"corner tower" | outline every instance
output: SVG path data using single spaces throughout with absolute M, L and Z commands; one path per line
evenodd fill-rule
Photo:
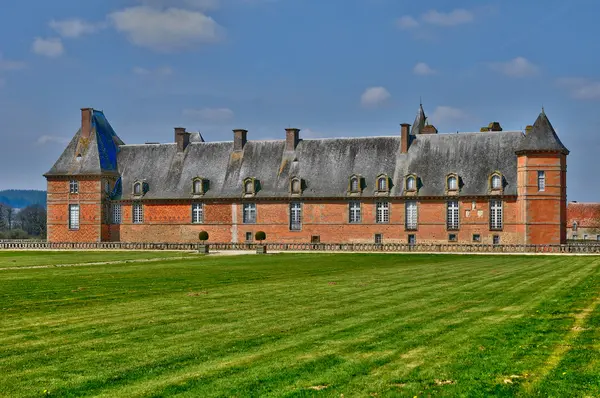
M 109 208 L 111 194 L 119 177 L 117 166 L 117 154 L 119 145 L 123 144 L 110 125 L 102 112 L 89 108 L 82 108 L 81 113 L 81 127 L 50 171 L 45 174 L 47 181 L 48 242 L 94 242 L 110 240 L 109 225 Z
M 567 201 L 566 182 L 566 159 L 569 151 L 560 140 L 543 110 L 540 114 L 532 127 L 527 129 L 516 152 L 518 160 L 518 197 L 523 240 L 522 244 L 561 244 L 566 242 Z

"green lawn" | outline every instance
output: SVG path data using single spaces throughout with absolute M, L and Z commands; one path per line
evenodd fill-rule
M 287 254 L 262 256 L 202 257 L 186 260 L 38 269 L 18 268 L 0 271 L 0 397 L 48 396 L 155 397 L 170 396 L 193 397 L 289 397 L 482 396 L 600 396 L 600 257 L 572 257 L 352 254 Z M 80 263 L 83 252 L 66 255 L 64 262 Z M 7 262 L 11 254 L 0 252 L 0 262 Z
M 147 251 L 60 251 L 12 251 L 10 252 L 0 251 L 0 268 L 34 266 L 51 266 L 65 264 L 77 264 L 101 262 L 123 261 L 147 259 L 171 258 L 189 256 L 190 253 L 169 251 L 165 252 Z

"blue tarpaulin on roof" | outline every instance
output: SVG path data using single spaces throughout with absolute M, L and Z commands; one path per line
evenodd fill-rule
M 117 136 L 115 132 L 102 112 L 94 110 L 92 120 L 92 128 L 95 129 L 99 152 L 100 166 L 103 171 L 117 171 L 117 156 L 118 146 L 116 142 Z

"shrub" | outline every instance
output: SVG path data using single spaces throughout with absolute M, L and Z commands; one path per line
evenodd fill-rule
M 199 240 L 203 242 L 209 239 L 209 235 L 207 231 L 201 231 L 199 234 Z
M 255 240 L 261 242 L 266 239 L 266 233 L 263 231 L 259 231 L 255 233 Z

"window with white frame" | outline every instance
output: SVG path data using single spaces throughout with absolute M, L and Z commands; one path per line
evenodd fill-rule
M 546 181 L 545 171 L 538 171 L 537 173 L 537 177 L 538 191 L 545 191 Z
M 290 205 L 290 230 L 295 231 L 300 231 L 302 228 L 302 204 L 299 202 L 291 202 Z
M 112 210 L 111 212 L 112 216 L 111 220 L 112 224 L 121 224 L 122 216 L 121 208 L 121 204 L 117 203 L 113 203 L 111 206 Z
M 245 194 L 253 194 L 254 192 L 254 180 L 251 179 L 247 179 L 244 185 Z
M 503 202 L 500 200 L 491 200 L 490 203 L 490 230 L 502 230 L 502 222 Z
M 349 222 L 352 223 L 360 223 L 361 221 L 361 203 L 357 201 L 353 201 L 349 202 Z
M 352 177 L 351 180 L 350 187 L 350 191 L 353 192 L 359 192 L 360 186 L 358 177 Z
M 301 181 L 300 179 L 296 178 L 295 177 L 292 181 L 291 186 L 291 192 L 295 194 L 299 194 L 302 192 Z
M 69 229 L 73 230 L 77 230 L 79 229 L 80 221 L 80 209 L 79 205 L 73 204 L 74 205 L 69 205 Z
M 257 212 L 255 203 L 244 203 L 243 206 L 243 223 L 246 224 L 255 224 L 256 222 L 256 218 Z
M 376 223 L 389 223 L 389 202 L 377 202 L 376 205 Z
M 204 222 L 204 208 L 203 203 L 193 203 L 192 206 L 192 223 L 198 224 Z
M 143 204 L 139 202 L 135 202 L 132 206 L 132 220 L 134 224 L 141 224 L 144 222 L 143 205 Z
M 385 177 L 380 177 L 378 180 L 378 191 L 383 192 L 387 191 L 387 178 Z
M 135 184 L 134 182 L 133 191 L 134 195 L 141 195 L 142 193 L 142 186 L 141 182 L 136 182 Z
M 447 204 L 447 230 L 459 230 L 459 205 L 458 201 L 448 201 Z
M 448 176 L 447 182 L 448 190 L 452 191 L 456 191 L 458 188 L 458 180 L 456 176 L 450 176 L 449 178 Z
M 406 181 L 406 190 L 409 191 L 415 191 L 416 189 L 416 178 L 413 176 L 409 176 Z
M 71 194 L 75 194 L 79 193 L 79 185 L 77 180 L 71 180 L 69 183 L 69 191 Z
M 494 190 L 498 190 L 502 188 L 502 178 L 498 175 L 496 174 L 492 176 L 491 183 L 491 188 Z
M 203 189 L 202 184 L 203 183 L 202 179 L 197 179 L 193 180 L 193 193 L 196 194 L 201 194 L 203 193 Z
M 418 225 L 418 210 L 417 201 L 407 201 L 405 204 L 405 228 L 408 230 L 416 230 Z

